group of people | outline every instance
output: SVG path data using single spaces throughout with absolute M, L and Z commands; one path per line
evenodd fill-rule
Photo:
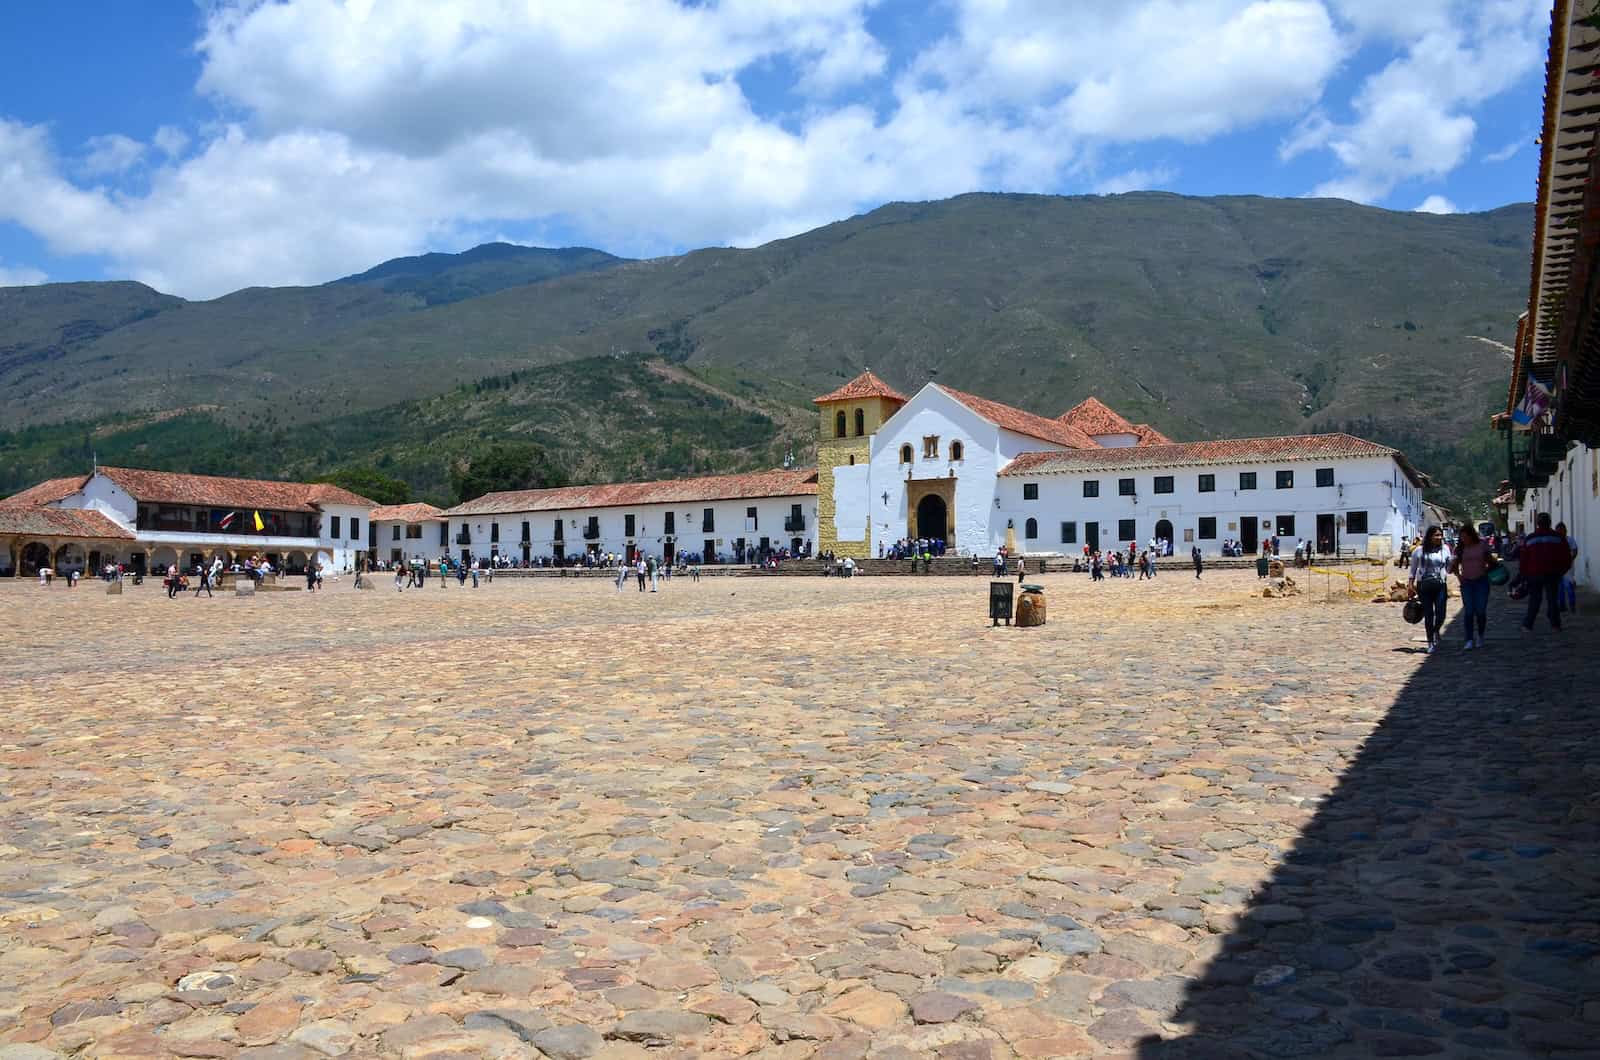
M 1405 550 L 1409 568 L 1408 591 L 1421 605 L 1429 655 L 1438 650 L 1447 616 L 1448 574 L 1457 575 L 1463 612 L 1464 652 L 1484 648 L 1491 573 L 1503 560 L 1479 531 L 1468 523 L 1455 531 L 1453 548 L 1442 526 L 1431 526 Z M 1542 606 L 1553 631 L 1562 630 L 1562 612 L 1576 610 L 1576 587 L 1571 573 L 1577 554 L 1577 541 L 1568 535 L 1565 523 L 1553 525 L 1550 513 L 1537 513 L 1534 531 L 1506 541 L 1506 558 L 1515 558 L 1519 565 L 1516 579 L 1506 579 L 1511 598 L 1528 600 L 1521 629 L 1531 633 Z
M 946 555 L 946 542 L 942 539 L 916 538 L 902 538 L 891 544 L 879 542 L 879 559 L 900 559 L 925 560 Z
M 675 564 L 664 559 L 658 561 L 655 556 L 639 552 L 631 564 L 623 562 L 617 566 L 616 589 L 620 592 L 626 587 L 630 572 L 634 577 L 639 591 L 657 592 L 662 581 L 671 581 L 675 565 L 680 575 L 686 575 L 692 582 L 700 579 L 700 568 L 698 564 L 679 563 Z

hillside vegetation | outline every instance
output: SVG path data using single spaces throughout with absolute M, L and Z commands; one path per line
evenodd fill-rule
M 472 429 L 539 439 L 572 456 L 575 473 L 666 473 L 698 462 L 720 468 L 768 464 L 791 438 L 728 446 L 720 414 L 667 435 L 622 380 L 615 395 L 581 389 L 610 362 L 630 381 L 644 371 L 660 385 L 744 405 L 808 438 L 808 399 L 868 366 L 908 391 L 931 379 L 1054 415 L 1089 393 L 1179 439 L 1332 429 L 1355 423 L 1378 441 L 1408 441 L 1449 502 L 1480 501 L 1501 473 L 1482 424 L 1503 393 L 1512 327 L 1527 285 L 1531 207 L 1453 216 L 1395 213 L 1337 201 L 1135 194 L 1107 197 L 969 195 L 934 203 L 898 204 L 751 250 L 713 249 L 636 262 L 585 249 L 547 250 L 492 244 L 463 254 L 401 259 L 320 287 L 247 290 L 195 304 L 131 284 L 69 284 L 0 290 L 0 423 L 122 438 L 112 416 L 144 423 L 141 437 L 229 432 L 326 439 L 290 450 L 303 465 L 250 466 L 249 441 L 196 448 L 222 470 L 286 473 L 354 461 L 407 466 L 408 440 L 381 427 L 396 416 L 415 418 L 479 379 L 516 378 L 505 389 L 472 394 Z M 39 448 L 0 449 L 0 483 L 10 484 L 40 468 Z M 579 402 L 610 409 L 636 433 L 594 432 Z M 672 379 L 643 367 L 653 357 L 677 370 Z M 415 464 L 419 490 L 443 481 Z M 624 439 L 639 456 L 627 462 L 611 439 Z M 202 408 L 156 423 L 150 413 Z M 527 405 L 547 400 L 536 422 Z

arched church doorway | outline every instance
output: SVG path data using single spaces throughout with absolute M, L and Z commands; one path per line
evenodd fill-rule
M 936 494 L 927 494 L 918 502 L 916 512 L 917 537 L 933 540 L 945 540 L 948 533 L 948 510 L 944 499 Z

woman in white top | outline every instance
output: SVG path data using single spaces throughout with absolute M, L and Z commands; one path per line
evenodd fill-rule
M 1421 543 L 1411 554 L 1409 590 L 1422 602 L 1429 654 L 1434 653 L 1446 620 L 1447 576 L 1453 557 L 1451 550 L 1444 542 L 1442 530 L 1437 526 L 1429 526 Z

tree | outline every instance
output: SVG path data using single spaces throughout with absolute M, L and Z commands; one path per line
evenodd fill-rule
M 477 449 L 464 458 L 453 463 L 450 470 L 451 481 L 459 503 L 493 492 L 545 488 L 567 484 L 567 476 L 542 447 L 531 443 L 496 443 Z
M 366 467 L 343 468 L 316 480 L 333 484 L 375 501 L 382 505 L 394 505 L 407 503 L 411 498 L 411 490 L 407 482 Z

